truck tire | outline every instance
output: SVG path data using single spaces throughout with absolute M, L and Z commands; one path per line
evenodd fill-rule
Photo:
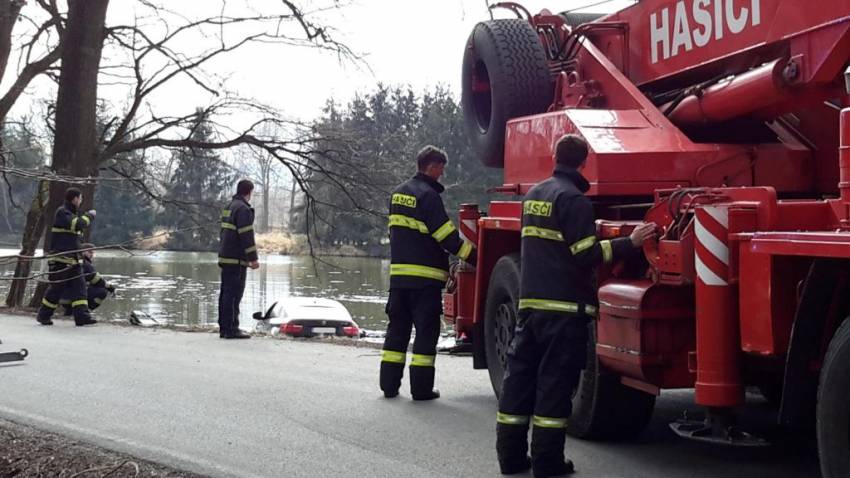
M 527 21 L 519 19 L 499 19 L 479 23 L 473 30 L 467 42 L 462 65 L 462 105 L 467 132 L 473 149 L 485 166 L 499 168 L 503 167 L 506 124 L 508 119 L 545 112 L 552 102 L 554 91 L 552 77 L 549 70 L 546 54 L 535 30 Z
M 850 402 L 846 399 L 850 391 L 850 320 L 845 320 L 831 340 L 821 369 L 817 399 L 816 428 L 821 471 L 824 478 L 842 478 L 850 476 Z
M 609 373 L 600 367 L 596 356 L 595 347 L 596 342 L 595 321 L 589 323 L 591 340 L 588 349 L 587 365 L 581 376 L 579 384 L 573 398 L 573 411 L 568 421 L 567 432 L 572 436 L 583 439 L 596 440 L 625 440 L 634 438 L 645 428 L 651 418 L 656 396 L 623 385 L 618 375 Z
M 503 257 L 498 260 L 491 275 L 487 293 L 484 322 L 485 340 L 485 354 L 492 387 L 497 397 L 499 397 L 505 370 L 507 350 L 513 338 L 517 317 L 517 308 L 519 296 L 520 272 L 520 259 L 519 254 L 515 253 Z

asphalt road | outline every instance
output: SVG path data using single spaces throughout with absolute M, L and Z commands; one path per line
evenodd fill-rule
M 325 477 L 499 477 L 494 453 L 494 419 L 496 403 L 485 371 L 473 371 L 470 357 L 437 357 L 438 383 L 444 398 L 430 403 L 412 403 L 405 385 L 401 398 L 386 401 L 377 390 L 378 350 L 333 345 L 259 338 L 244 341 L 222 341 L 214 334 L 180 332 L 100 325 L 80 329 L 65 321 L 51 327 L 36 326 L 33 318 L 0 315 L 0 352 L 26 346 L 32 355 L 19 364 L 0 364 L 0 416 L 153 461 L 212 476 Z M 579 470 L 577 477 L 675 478 L 680 477 L 818 477 L 814 438 L 777 433 L 770 424 L 770 408 L 757 402 L 746 424 L 778 440 L 774 447 L 755 451 L 720 448 L 679 440 L 668 430 L 667 424 L 693 405 L 690 392 L 663 393 L 650 428 L 634 443 L 596 443 L 568 440 L 567 451 Z

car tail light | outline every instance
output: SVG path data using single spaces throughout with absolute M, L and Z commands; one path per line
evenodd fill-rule
M 289 323 L 281 325 L 281 333 L 286 334 L 295 334 L 303 332 L 304 327 L 301 325 Z
M 343 331 L 344 335 L 351 337 L 358 337 L 360 333 L 359 327 L 355 326 L 347 326 L 342 329 L 344 330 Z

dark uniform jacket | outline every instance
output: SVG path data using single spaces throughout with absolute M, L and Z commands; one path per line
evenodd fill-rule
M 445 188 L 432 178 L 422 173 L 417 173 L 414 177 L 398 186 L 390 196 L 389 215 L 390 246 L 391 252 L 390 279 L 390 288 L 420 288 L 428 286 L 444 287 L 449 271 L 448 252 L 473 265 L 475 265 L 476 255 L 474 246 L 461 238 L 458 231 L 448 216 L 440 195 Z
M 236 265 L 247 267 L 250 262 L 258 260 L 257 248 L 255 242 L 253 229 L 254 215 L 254 210 L 242 196 L 235 195 L 226 209 L 222 210 L 221 218 L 220 247 L 218 265 Z
M 76 207 L 71 203 L 67 201 L 56 210 L 52 227 L 50 244 L 48 249 L 51 254 L 60 253 L 70 251 L 79 251 L 81 248 L 81 240 L 84 230 L 91 225 L 93 218 L 87 213 L 79 214 Z M 49 260 L 68 264 L 77 264 L 80 260 L 80 253 L 69 253 L 69 254 L 56 257 Z
M 105 280 L 96 270 L 91 260 L 85 257 L 83 259 L 83 269 L 84 277 L 89 288 L 102 289 L 107 289 L 109 286 Z
M 620 238 L 601 241 L 597 239 L 593 207 L 590 201 L 582 194 L 589 189 L 589 183 L 577 170 L 558 165 L 552 177 L 533 187 L 524 198 L 523 205 L 521 240 L 521 284 L 519 309 L 533 309 L 554 312 L 595 314 L 597 303 L 595 268 L 599 263 L 609 263 L 626 255 L 634 249 L 629 238 Z

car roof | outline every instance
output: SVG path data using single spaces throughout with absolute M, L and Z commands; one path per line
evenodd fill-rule
M 280 300 L 275 312 L 278 318 L 283 319 L 290 319 L 294 318 L 305 319 L 318 319 L 331 320 L 352 321 L 351 315 L 343 305 L 337 301 L 330 299 L 322 298 L 300 297 L 289 297 L 284 299 Z

